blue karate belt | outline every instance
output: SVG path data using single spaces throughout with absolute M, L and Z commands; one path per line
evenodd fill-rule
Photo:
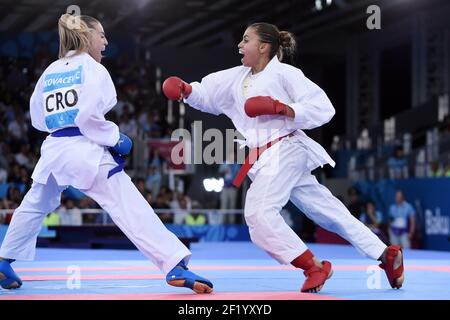
M 125 159 L 119 154 L 110 148 L 108 149 L 117 165 L 117 166 L 110 170 L 107 177 L 108 179 L 115 174 L 123 170 L 125 165 Z M 52 133 L 51 134 L 52 137 L 65 137 L 82 136 L 82 134 L 79 128 L 77 127 L 68 127 L 56 131 Z

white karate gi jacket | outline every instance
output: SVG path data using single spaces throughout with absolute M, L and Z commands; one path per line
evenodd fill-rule
M 242 85 L 245 78 L 252 69 L 248 67 L 239 66 L 207 75 L 199 82 L 192 82 L 192 92 L 184 101 L 196 109 L 217 115 L 224 114 L 230 118 L 238 131 L 246 138 L 245 144 L 251 148 L 262 146 L 275 139 L 293 132 L 309 150 L 308 169 L 312 170 L 327 163 L 334 167 L 335 163 L 327 153 L 324 148 L 305 134 L 301 129 L 312 129 L 321 126 L 330 121 L 336 112 L 324 91 L 305 76 L 301 70 L 290 65 L 280 62 L 276 55 L 255 80 L 249 93 L 250 97 L 257 96 L 269 96 L 291 107 L 295 112 L 295 119 L 284 116 L 270 115 L 258 116 L 252 119 L 246 115 L 244 108 L 245 101 Z
M 119 129 L 117 125 L 105 119 L 104 115 L 115 106 L 117 101 L 115 88 L 111 78 L 105 67 L 96 61 L 87 53 L 71 56 L 75 51 L 70 51 L 65 57 L 54 62 L 46 69 L 38 81 L 30 101 L 30 114 L 33 127 L 41 131 L 50 133 L 66 127 L 78 127 L 84 136 L 66 137 L 53 137 L 49 135 L 42 144 L 41 151 L 41 156 L 32 175 L 34 181 L 43 184 L 47 183 L 48 177 L 52 174 L 60 186 L 69 185 L 79 189 L 89 189 L 97 175 L 101 159 L 105 151 L 105 147 L 114 146 L 119 138 Z

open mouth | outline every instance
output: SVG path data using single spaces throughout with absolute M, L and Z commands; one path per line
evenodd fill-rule
M 238 53 L 242 55 L 241 61 L 243 64 L 244 56 L 245 58 L 245 54 L 240 48 L 238 52 L 240 52 Z

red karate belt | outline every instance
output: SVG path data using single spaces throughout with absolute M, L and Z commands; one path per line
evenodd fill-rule
M 295 134 L 291 133 L 286 135 L 279 137 L 269 142 L 263 146 L 250 149 L 249 154 L 245 160 L 236 176 L 232 182 L 235 187 L 239 188 L 248 173 L 253 165 L 259 158 L 262 153 L 282 139 L 289 136 L 290 137 Z

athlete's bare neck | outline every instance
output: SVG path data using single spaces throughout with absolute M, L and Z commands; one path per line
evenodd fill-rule
M 258 73 L 264 70 L 264 69 L 270 61 L 268 57 L 262 57 L 257 63 L 256 65 L 252 67 L 252 73 L 253 75 Z

